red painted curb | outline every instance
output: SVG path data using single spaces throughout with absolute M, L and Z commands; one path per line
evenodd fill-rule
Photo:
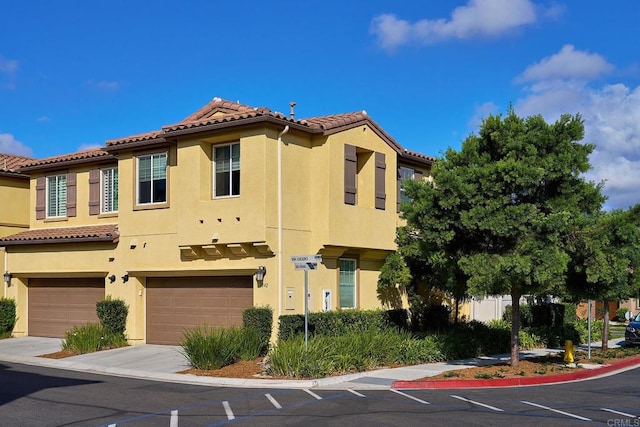
M 498 387 L 520 386 L 549 384 L 582 379 L 593 377 L 635 365 L 640 365 L 640 356 L 636 356 L 613 364 L 591 369 L 582 369 L 576 372 L 538 377 L 516 378 L 478 379 L 452 380 L 428 380 L 406 381 L 396 381 L 392 384 L 392 388 L 397 389 L 437 389 L 460 388 L 475 388 Z

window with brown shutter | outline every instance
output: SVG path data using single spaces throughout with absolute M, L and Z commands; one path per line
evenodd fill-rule
M 35 208 L 36 214 L 36 219 L 40 220 L 45 218 L 46 214 L 46 176 L 36 178 L 36 204 Z
M 376 152 L 375 155 L 375 208 L 378 209 L 384 210 L 386 201 L 385 184 L 385 175 L 386 169 L 385 158 L 385 154 Z
M 100 212 L 100 169 L 94 169 L 89 171 L 89 203 L 88 201 L 89 209 L 89 215 L 98 215 Z
M 345 144 L 345 152 L 344 156 L 345 160 L 344 179 L 344 204 L 355 205 L 356 203 L 356 194 L 357 190 L 356 186 L 357 172 L 357 160 L 356 147 L 351 145 Z
M 67 186 L 67 190 L 66 211 L 67 217 L 76 217 L 76 202 L 77 196 L 76 175 L 75 171 L 67 174 L 67 178 L 66 180 Z

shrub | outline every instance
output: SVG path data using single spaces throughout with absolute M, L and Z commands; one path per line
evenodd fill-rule
M 392 310 L 388 311 L 378 310 L 336 310 L 316 313 L 310 313 L 308 321 L 309 334 L 315 336 L 338 336 L 357 331 L 373 330 L 382 330 L 392 327 L 398 329 L 406 329 L 408 316 L 405 310 Z M 278 341 L 287 340 L 299 334 L 304 334 L 304 315 L 283 315 L 279 317 L 279 328 Z
M 519 308 L 520 308 L 520 327 L 531 326 L 533 322 L 532 315 L 531 305 L 525 304 L 521 304 Z M 506 305 L 504 311 L 503 316 L 503 320 L 507 321 L 510 325 L 512 322 L 512 305 Z
M 113 299 L 109 296 L 105 299 L 96 303 L 96 312 L 102 326 L 112 334 L 115 334 L 124 337 L 124 333 L 126 328 L 126 323 L 128 312 L 128 307 L 124 301 L 120 299 Z
M 4 298 L 0 298 L 0 338 L 10 337 L 14 327 L 17 320 L 16 313 L 16 305 L 13 299 Z
M 126 339 L 120 334 L 114 334 L 98 323 L 89 323 L 81 326 L 75 326 L 70 330 L 65 332 L 65 339 L 62 344 L 62 350 L 70 350 L 82 354 L 93 352 L 105 349 L 122 347 L 127 345 Z
M 259 356 L 263 348 L 262 336 L 253 328 L 243 328 L 239 327 L 221 328 L 202 326 L 185 332 L 181 346 L 183 354 L 194 368 L 207 370 L 216 369 L 229 365 L 241 360 L 253 360 Z
M 273 310 L 269 307 L 252 307 L 244 310 L 242 314 L 243 318 L 243 327 L 253 329 L 259 336 L 261 344 L 260 355 L 264 355 L 267 353 L 269 344 L 271 338 L 273 321 Z
M 626 320 L 625 316 L 629 309 L 625 307 L 621 307 L 616 310 L 616 314 L 617 320 L 621 322 L 625 322 Z

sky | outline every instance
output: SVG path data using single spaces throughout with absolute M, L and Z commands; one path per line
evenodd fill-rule
M 291 100 L 296 102 L 296 118 L 364 110 L 405 148 L 440 158 L 449 147 L 459 151 L 465 138 L 476 131 L 488 114 L 505 114 L 511 104 L 519 116 L 541 115 L 550 123 L 564 113 L 581 114 L 585 125 L 585 141 L 596 145 L 586 179 L 605 183 L 606 208 L 626 208 L 640 201 L 640 0 L 538 0 L 384 1 L 379 0 L 269 1 L 111 1 L 32 0 L 0 3 L 0 152 L 43 158 L 101 146 L 106 140 L 154 130 L 181 120 L 216 97 L 288 113 Z

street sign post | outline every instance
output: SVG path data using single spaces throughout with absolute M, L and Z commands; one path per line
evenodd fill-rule
M 304 270 L 304 302 L 305 324 L 305 349 L 307 348 L 308 344 L 308 271 L 317 269 L 317 263 L 322 263 L 322 256 L 318 254 L 314 255 L 303 255 L 291 256 L 291 260 L 294 264 L 295 270 Z

